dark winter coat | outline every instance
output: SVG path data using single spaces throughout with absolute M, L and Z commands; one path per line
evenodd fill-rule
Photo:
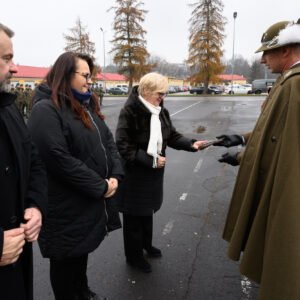
M 151 114 L 138 97 L 137 87 L 134 87 L 127 101 L 121 111 L 120 114 L 116 131 L 116 143 L 120 153 L 124 162 L 125 174 L 125 178 L 120 187 L 118 195 L 118 202 L 120 211 L 128 214 L 144 216 L 151 215 L 161 208 L 163 197 L 163 188 L 164 168 L 153 168 L 153 157 L 147 154 L 147 149 L 150 136 L 150 126 Z M 194 140 L 183 137 L 173 126 L 167 109 L 162 108 L 159 116 L 161 123 L 163 141 L 162 150 L 162 156 L 166 156 L 166 147 L 168 146 L 178 150 L 195 151 L 192 147 Z
M 28 126 L 39 149 L 48 171 L 49 195 L 48 215 L 41 232 L 39 242 L 41 250 L 43 256 L 59 259 L 84 255 L 96 249 L 106 234 L 107 212 L 105 206 L 104 194 L 107 190 L 107 183 L 105 179 L 112 177 L 121 180 L 123 173 L 120 158 L 111 133 L 103 120 L 93 113 L 91 107 L 87 108 L 93 124 L 93 129 L 86 128 L 82 122 L 66 104 L 61 108 L 56 108 L 50 98 L 52 92 L 45 84 L 38 87 L 35 97 L 32 112 L 28 122 Z
M 29 133 L 24 122 L 23 118 L 14 103 L 16 96 L 8 93 L 0 93 L 1 150 L 0 155 L 1 159 L 0 168 L 1 175 L 0 190 L 1 195 L 0 208 L 0 257 L 2 256 L 3 244 L 3 231 L 19 227 L 20 223 L 24 222 L 23 215 L 26 208 L 33 207 L 37 207 L 44 216 L 46 211 L 47 203 L 47 181 L 45 169 L 42 162 L 38 156 L 37 149 L 33 144 Z M 18 261 L 14 265 L 9 265 L 4 267 L 0 267 L 0 299 L 12 299 L 17 297 L 14 293 L 21 289 L 12 281 L 17 281 L 14 277 L 16 265 L 20 265 L 24 270 L 26 292 L 29 300 L 33 298 L 32 248 L 30 243 L 26 243 L 23 249 L 23 252 Z M 4 157 L 9 160 L 4 162 Z

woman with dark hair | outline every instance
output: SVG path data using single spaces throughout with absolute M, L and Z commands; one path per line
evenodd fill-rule
M 50 276 L 52 287 L 57 300 L 79 299 L 100 299 L 97 295 L 88 288 L 87 269 L 88 254 L 97 248 L 109 229 L 113 230 L 117 227 L 108 228 L 108 216 L 106 206 L 115 193 L 118 186 L 118 181 L 124 177 L 118 152 L 111 133 L 104 121 L 96 97 L 90 92 L 89 88 L 94 67 L 93 61 L 89 56 L 70 52 L 65 52 L 56 61 L 42 84 L 37 87 L 33 100 L 32 112 L 28 123 L 28 127 L 46 165 L 48 173 L 49 195 L 48 214 L 40 235 L 39 244 L 43 256 L 50 259 Z M 119 226 L 117 218 L 115 226 Z

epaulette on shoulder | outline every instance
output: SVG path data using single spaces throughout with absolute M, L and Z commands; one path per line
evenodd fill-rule
M 291 77 L 296 76 L 294 75 L 299 75 L 300 73 L 300 66 L 298 66 L 289 70 L 285 73 L 283 75 L 281 80 L 281 84 L 283 84 L 285 81 Z

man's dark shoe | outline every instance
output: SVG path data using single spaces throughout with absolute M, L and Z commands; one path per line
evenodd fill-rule
M 126 261 L 129 265 L 140 270 L 145 273 L 149 273 L 152 272 L 152 268 L 150 264 L 142 257 L 141 258 L 133 259 L 131 259 L 127 258 Z
M 148 248 L 145 248 L 146 251 L 149 257 L 157 258 L 162 257 L 162 253 L 161 250 L 153 246 L 152 246 Z

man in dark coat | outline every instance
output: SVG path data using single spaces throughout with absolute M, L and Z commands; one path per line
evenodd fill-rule
M 248 140 L 241 162 L 227 218 L 223 238 L 229 242 L 229 257 L 235 261 L 241 258 L 240 269 L 241 273 L 260 284 L 259 299 L 269 300 L 300 299 L 299 279 L 300 275 L 300 241 L 299 237 L 300 227 L 300 207 L 299 203 L 300 195 L 299 183 L 300 177 L 300 129 L 299 125 L 300 119 L 300 18 L 297 22 L 282 21 L 274 24 L 263 34 L 262 45 L 256 52 L 263 52 L 261 62 L 275 73 L 281 73 L 266 100 L 260 116 Z M 230 141 L 227 137 L 225 140 L 227 147 Z
M 6 87 L 9 87 L 9 80 L 13 73 L 17 73 L 17 68 L 13 61 L 13 54 L 11 38 L 14 34 L 10 29 L 0 23 L 0 158 L 0 189 L 1 193 L 0 224 L 0 299 L 26 300 L 33 299 L 33 274 L 31 242 L 37 240 L 42 222 L 42 214 L 46 206 L 47 188 L 45 171 L 30 137 L 23 119 L 15 104 L 15 95 L 6 92 Z

